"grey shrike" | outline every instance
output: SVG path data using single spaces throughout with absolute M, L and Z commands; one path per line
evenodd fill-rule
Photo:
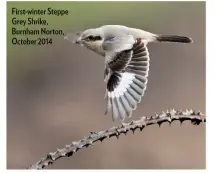
M 192 39 L 188 37 L 184 36 L 170 35 L 161 35 L 155 34 L 142 30 L 119 25 L 106 25 L 98 28 L 88 29 L 78 34 L 76 39 L 70 34 L 64 37 L 71 42 L 82 45 L 91 50 L 105 57 L 105 61 L 104 80 L 107 84 L 106 93 L 105 97 L 107 100 L 107 106 L 105 114 L 111 111 L 112 115 L 113 121 L 119 118 L 124 121 L 126 115 L 131 118 L 132 111 L 136 109 L 137 105 L 141 100 L 147 85 L 148 79 L 147 80 L 149 69 L 149 53 L 146 45 L 150 42 L 168 42 L 191 43 Z

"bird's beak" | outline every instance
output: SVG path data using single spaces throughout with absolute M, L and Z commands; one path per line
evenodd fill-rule
M 77 36 L 79 35 L 73 34 L 68 34 L 63 38 L 67 40 L 68 40 L 68 41 L 73 43 L 76 44 L 82 44 L 83 39 L 82 41 L 81 37 Z
M 82 43 L 82 39 L 79 37 L 75 40 L 75 44 L 81 44 Z

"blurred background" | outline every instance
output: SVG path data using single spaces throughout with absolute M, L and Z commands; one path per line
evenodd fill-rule
M 148 86 L 142 101 L 134 113 L 132 118 L 135 120 L 142 116 L 149 116 L 167 109 L 174 108 L 179 110 L 192 109 L 200 110 L 205 114 L 205 2 L 7 2 L 7 115 L 7 169 L 23 169 L 38 161 L 43 156 L 50 152 L 69 144 L 74 140 L 78 140 L 88 135 L 90 131 L 100 131 L 115 126 L 110 115 L 106 116 L 104 114 L 106 103 L 104 99 L 105 85 L 103 81 L 104 59 L 95 53 L 64 40 L 62 36 L 52 36 L 54 44 L 46 46 L 20 46 L 12 45 L 11 24 L 12 17 L 11 8 L 15 7 L 19 9 L 46 9 L 50 7 L 57 9 L 69 9 L 69 15 L 64 17 L 48 16 L 34 16 L 34 18 L 41 17 L 47 20 L 51 29 L 62 29 L 66 33 L 71 33 L 108 24 L 118 24 L 142 29 L 161 34 L 173 34 L 190 36 L 194 39 L 194 44 L 159 44 L 153 43 L 148 46 L 151 60 Z M 180 126 L 179 122 L 175 122 L 170 126 L 166 123 L 160 128 L 156 125 L 146 128 L 141 132 L 137 131 L 134 135 L 130 131 L 127 136 L 120 136 L 119 140 L 112 138 L 101 143 L 97 143 L 92 147 L 79 150 L 78 153 L 68 158 L 63 158 L 55 162 L 49 169 L 188 169 L 205 169 L 205 125 L 194 126 L 187 122 Z M 15 16 L 19 19 L 25 19 L 33 16 Z M 40 28 L 40 26 L 30 26 L 29 28 Z M 27 36 L 32 39 L 39 36 Z M 16 27 L 22 29 L 21 25 Z

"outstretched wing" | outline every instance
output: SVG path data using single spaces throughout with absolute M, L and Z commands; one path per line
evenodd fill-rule
M 107 101 L 107 105 L 106 114 L 111 111 L 112 113 L 113 120 L 115 120 L 119 117 L 123 121 L 126 115 L 130 117 L 132 114 L 132 110 L 136 109 L 138 103 L 140 102 L 146 88 L 149 68 L 149 54 L 146 45 L 147 44 L 144 40 L 136 39 L 130 45 L 130 41 L 126 42 L 129 44 L 122 44 L 122 46 L 118 43 L 118 49 L 114 46 L 113 48 L 115 51 L 108 50 L 106 53 L 106 57 L 107 63 L 106 61 L 105 77 L 107 84 L 106 95 Z M 107 46 L 104 46 L 105 51 L 106 50 Z M 130 36 L 129 39 L 133 39 Z M 112 42 L 109 43 L 112 44 Z

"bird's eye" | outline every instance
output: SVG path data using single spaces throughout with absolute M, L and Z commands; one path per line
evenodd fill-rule
M 94 40 L 94 37 L 92 35 L 87 38 L 90 40 Z

